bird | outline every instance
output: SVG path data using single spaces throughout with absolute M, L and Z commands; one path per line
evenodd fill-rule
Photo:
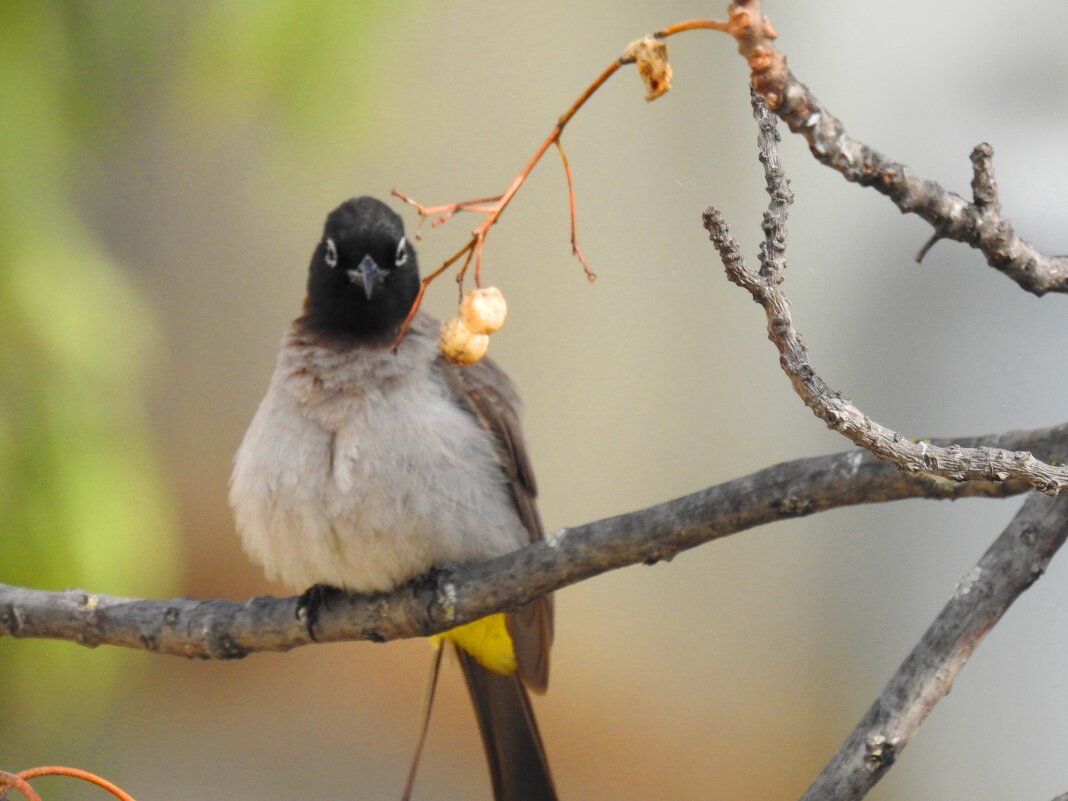
M 244 549 L 269 577 L 304 592 L 300 605 L 312 627 L 318 604 L 327 592 L 384 593 L 432 571 L 499 557 L 544 537 L 536 502 L 537 490 L 520 423 L 519 395 L 505 372 L 488 357 L 464 368 L 445 361 L 437 347 L 438 323 L 424 311 L 417 312 L 402 339 L 395 341 L 421 287 L 417 256 L 399 215 L 373 196 L 350 198 L 329 213 L 311 258 L 302 313 L 286 330 L 268 388 L 234 457 L 229 499 Z M 558 798 L 528 692 L 546 692 L 553 631 L 553 599 L 547 595 L 516 611 L 489 616 L 440 635 L 455 650 L 476 713 L 496 801 L 554 801 Z

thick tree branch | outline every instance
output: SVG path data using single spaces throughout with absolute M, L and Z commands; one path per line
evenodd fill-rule
M 1033 494 L 984 556 L 959 582 L 954 594 L 854 731 L 805 793 L 801 801 L 861 799 L 888 770 L 935 705 L 949 692 L 953 681 L 983 637 L 995 625 L 1013 602 L 1043 574 L 1050 560 L 1068 536 L 1068 495 L 1055 499 Z
M 857 445 L 912 472 L 926 471 L 954 481 L 1020 479 L 1051 495 L 1068 486 L 1068 467 L 1039 461 L 1029 452 L 979 448 L 963 448 L 958 444 L 941 447 L 925 441 L 913 441 L 873 420 L 819 378 L 811 363 L 802 337 L 793 325 L 791 306 L 781 287 L 785 265 L 786 218 L 793 195 L 779 165 L 775 120 L 759 94 L 753 93 L 754 114 L 758 121 L 760 160 L 764 165 L 770 203 L 763 222 L 766 238 L 761 251 L 761 271 L 751 271 L 720 212 L 711 206 L 703 215 L 704 224 L 732 282 L 747 290 L 764 309 L 768 322 L 768 336 L 780 352 L 780 363 L 798 395 L 817 416 Z
M 753 84 L 792 132 L 803 135 L 816 159 L 842 174 L 849 181 L 873 188 L 890 198 L 902 212 L 917 214 L 934 228 L 934 235 L 917 256 L 920 260 L 938 239 L 953 239 L 982 251 L 988 264 L 1016 282 L 1023 289 L 1039 296 L 1049 292 L 1068 292 L 1068 255 L 1048 256 L 1017 235 L 1011 222 L 1002 216 L 992 169 L 993 150 L 987 142 L 977 145 L 971 155 L 973 166 L 972 203 L 932 181 L 914 175 L 909 168 L 848 135 L 844 125 L 787 69 L 785 56 L 773 46 L 774 30 L 763 17 L 760 0 L 736 0 L 730 7 L 731 30 L 750 66 Z
M 709 541 L 770 522 L 852 505 L 913 498 L 1005 497 L 1025 491 L 1028 485 L 1019 481 L 955 483 L 924 473 L 906 474 L 862 451 L 788 462 L 655 506 L 554 533 L 545 540 L 493 561 L 440 572 L 384 595 L 343 597 L 322 612 L 316 632 L 320 641 L 385 640 L 424 635 L 501 610 L 518 607 L 536 597 L 610 570 L 641 562 L 653 563 Z M 258 597 L 244 603 L 221 600 L 137 600 L 77 591 L 51 592 L 0 585 L 0 636 L 61 639 L 92 647 L 107 644 L 193 658 L 230 659 L 261 651 L 285 651 L 311 642 L 303 624 L 296 619 L 297 598 Z M 995 435 L 963 441 L 966 446 L 1033 450 L 1048 459 L 1068 459 L 1068 426 Z

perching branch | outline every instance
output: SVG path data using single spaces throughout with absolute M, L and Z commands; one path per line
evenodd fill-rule
M 939 446 L 922 440 L 913 441 L 873 420 L 826 384 L 811 365 L 803 339 L 793 325 L 791 306 L 781 287 L 785 265 L 786 218 L 793 195 L 779 165 L 775 121 L 759 93 L 753 92 L 753 107 L 759 126 L 758 141 L 761 161 L 764 165 L 770 203 L 763 222 L 766 237 L 760 257 L 762 265 L 759 273 L 750 269 L 720 212 L 711 206 L 703 215 L 704 223 L 726 269 L 729 280 L 748 291 L 763 308 L 768 319 L 768 336 L 780 352 L 780 363 L 798 395 L 817 416 L 854 443 L 910 472 L 925 471 L 955 481 L 1020 479 L 1043 492 L 1055 495 L 1068 485 L 1068 467 L 1042 462 L 1028 452 L 981 448 L 964 448 L 959 445 Z
M 1024 591 L 1042 576 L 1049 562 L 1068 536 L 1068 496 L 1052 498 L 1034 494 L 976 565 L 960 579 L 954 594 L 851 735 L 804 794 L 801 801 L 861 799 L 890 768 L 934 706 L 948 693 L 954 680 L 979 643 Z
M 439 572 L 387 594 L 344 597 L 322 611 L 316 631 L 319 641 L 386 640 L 430 634 L 498 611 L 516 608 L 536 597 L 619 567 L 667 560 L 689 548 L 760 525 L 852 505 L 915 498 L 1005 497 L 1026 491 L 1027 484 L 1019 481 L 955 483 L 923 473 L 906 474 L 862 451 L 791 461 L 649 508 L 563 530 L 521 550 L 492 561 Z M 231 659 L 262 651 L 283 651 L 311 643 L 303 623 L 296 619 L 297 598 L 258 597 L 244 603 L 221 600 L 172 599 L 164 601 L 121 598 L 73 590 L 51 592 L 0 585 L 0 636 L 61 639 L 88 646 L 113 645 L 190 658 Z M 1052 428 L 1000 434 L 963 441 L 965 446 L 1032 450 L 1049 460 L 1068 458 L 1067 424 Z
M 915 176 L 909 168 L 848 135 L 843 124 L 787 69 L 785 56 L 772 45 L 776 33 L 762 16 L 761 0 L 736 0 L 731 7 L 731 20 L 740 51 L 748 60 L 755 88 L 792 131 L 804 136 L 815 159 L 841 173 L 846 180 L 870 187 L 889 197 L 902 212 L 917 214 L 934 228 L 934 235 L 916 256 L 920 261 L 938 239 L 953 239 L 982 251 L 988 264 L 1016 282 L 1022 288 L 1040 297 L 1047 292 L 1068 292 L 1068 256 L 1047 256 L 1017 235 L 1011 222 L 1002 216 L 992 166 L 993 148 L 984 142 L 973 149 L 972 203 L 940 186 L 937 182 Z

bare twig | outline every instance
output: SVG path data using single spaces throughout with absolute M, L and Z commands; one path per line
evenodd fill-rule
M 917 263 L 922 263 L 928 253 L 943 237 L 942 233 L 935 231 L 916 254 L 914 258 Z
M 433 206 L 420 204 L 400 191 L 393 189 L 392 194 L 417 209 L 419 216 L 419 221 L 413 236 L 417 239 L 421 239 L 421 229 L 426 220 L 431 219 L 431 227 L 437 227 L 445 223 L 457 213 L 465 211 L 469 212 L 490 213 L 492 209 L 491 203 L 499 201 L 500 197 L 495 196 Z
M 1038 577 L 1068 535 L 1068 498 L 1054 500 L 1034 495 L 977 566 L 962 579 L 954 596 L 861 723 L 805 794 L 803 801 L 831 798 L 847 801 L 862 798 L 892 764 L 933 707 L 942 698 L 980 640 L 1020 594 Z M 771 200 L 765 217 L 760 272 L 751 271 L 717 209 L 709 208 L 704 215 L 705 225 L 731 280 L 746 289 L 766 311 L 769 337 L 779 348 L 781 365 L 805 403 L 823 420 L 875 455 L 894 462 L 909 470 L 927 470 L 954 481 L 978 478 L 1024 480 L 1053 496 L 1068 482 L 1064 469 L 1040 462 L 1028 453 L 909 441 L 872 421 L 826 386 L 811 367 L 802 339 L 792 324 L 790 305 L 781 289 L 785 264 L 786 219 L 792 196 L 779 164 L 775 123 L 761 96 L 753 92 L 753 106 L 758 125 L 758 144 Z M 996 206 L 996 193 L 988 165 L 976 164 L 975 201 Z M 1001 467 L 1006 465 L 1020 468 L 1014 472 Z
M 841 173 L 848 181 L 871 187 L 890 198 L 902 212 L 917 214 L 934 228 L 934 236 L 916 257 L 920 261 L 937 239 L 953 239 L 982 251 L 988 264 L 1016 282 L 1023 289 L 1039 296 L 1049 292 L 1068 292 L 1068 256 L 1047 256 L 1016 234 L 1010 221 L 1002 217 L 991 162 L 993 150 L 986 142 L 973 149 L 973 203 L 945 189 L 936 182 L 915 176 L 909 168 L 849 136 L 844 126 L 787 68 L 785 56 L 772 45 L 776 33 L 762 16 L 760 0 L 737 0 L 730 7 L 731 32 L 739 42 L 739 50 L 749 62 L 753 84 L 792 132 L 802 134 L 817 160 Z
M 486 215 L 481 223 L 473 229 L 471 238 L 436 269 L 423 278 L 419 292 L 394 342 L 394 349 L 404 336 L 421 303 L 427 286 L 459 260 L 465 258 L 461 272 L 460 281 L 469 264 L 473 263 L 475 284 L 480 287 L 482 256 L 484 241 L 528 176 L 550 147 L 559 145 L 564 128 L 589 99 L 623 66 L 635 62 L 636 58 L 633 47 L 629 47 L 605 68 L 558 119 L 550 132 L 504 192 L 498 196 L 435 206 L 421 204 L 403 192 L 393 188 L 392 194 L 415 208 L 422 220 L 432 216 L 437 217 L 432 226 L 448 220 L 456 211 L 476 211 Z M 697 19 L 669 25 L 646 37 L 659 41 L 683 32 L 695 30 L 729 31 L 729 22 Z M 594 275 L 577 243 L 575 236 L 574 197 L 572 176 L 566 156 L 560 148 L 568 183 L 572 218 L 571 241 L 574 255 L 579 258 L 588 279 Z
M 562 161 L 568 190 L 570 222 L 570 240 L 573 254 L 579 259 L 588 280 L 592 282 L 596 280 L 596 275 L 590 266 L 578 242 L 577 233 L 577 223 L 575 197 L 573 176 L 569 160 L 561 142 L 557 139 L 556 146 Z
M 761 96 L 751 89 L 750 95 L 754 113 L 758 126 L 758 157 L 764 169 L 766 183 L 765 188 L 769 198 L 769 206 L 763 217 L 762 223 L 765 239 L 761 246 L 759 260 L 761 265 L 760 276 L 763 281 L 776 285 L 782 283 L 787 262 L 786 257 L 787 220 L 790 206 L 794 199 L 789 183 L 782 168 L 778 148 L 780 137 L 774 120 Z M 744 262 L 738 265 L 738 269 L 744 268 Z
M 54 765 L 23 770 L 17 774 L 20 779 L 27 780 L 47 776 L 60 776 L 78 779 L 99 787 L 122 801 L 134 801 L 133 797 L 113 783 L 91 772 L 78 768 Z
M 956 481 L 1019 479 L 1048 494 L 1055 494 L 1068 485 L 1068 468 L 1039 461 L 1029 452 L 938 446 L 925 441 L 913 441 L 872 420 L 839 393 L 832 390 L 817 374 L 811 364 L 801 336 L 793 325 L 790 304 L 780 286 L 785 263 L 786 219 L 791 195 L 788 184 L 778 165 L 777 136 L 774 121 L 760 95 L 753 93 L 754 112 L 759 124 L 758 142 L 771 200 L 764 221 L 766 237 L 761 256 L 762 268 L 758 274 L 749 268 L 719 211 L 711 206 L 703 215 L 704 224 L 721 258 L 730 280 L 748 291 L 764 309 L 768 322 L 768 335 L 779 351 L 781 365 L 797 393 L 815 415 L 856 444 L 910 472 L 925 471 Z
M 955 483 L 926 474 L 906 474 L 860 450 L 789 462 L 646 509 L 560 531 L 524 549 L 492 561 L 443 572 L 385 595 L 345 597 L 322 611 L 316 632 L 319 641 L 384 640 L 425 635 L 501 610 L 515 608 L 536 597 L 606 571 L 641 562 L 667 560 L 683 550 L 760 525 L 851 505 L 914 498 L 1008 497 L 1028 489 L 1019 481 Z M 107 644 L 193 658 L 234 659 L 259 651 L 285 651 L 311 642 L 303 624 L 295 619 L 297 599 L 255 598 L 243 604 L 224 600 L 137 600 L 76 591 L 51 592 L 0 585 L 0 636 L 64 639 L 88 646 Z M 1034 450 L 1049 459 L 1068 459 L 1068 426 L 1003 434 L 964 441 L 969 446 Z
M 952 682 L 985 635 L 997 623 L 1013 602 L 1043 574 L 1050 560 L 1068 536 L 1068 497 L 1050 498 L 1034 494 L 974 568 L 962 577 L 949 601 L 850 736 L 805 793 L 801 801 L 860 799 L 887 772 L 934 706 L 949 692 Z
M 6 795 L 6 788 L 13 788 L 18 791 L 29 801 L 41 801 L 40 797 L 33 789 L 26 780 L 17 774 L 0 770 L 0 796 Z

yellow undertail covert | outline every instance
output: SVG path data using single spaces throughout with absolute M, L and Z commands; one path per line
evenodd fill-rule
M 484 667 L 499 674 L 510 675 L 516 671 L 517 665 L 512 639 L 507 630 L 504 613 L 498 613 L 443 632 L 429 638 L 438 647 L 443 640 L 448 640 L 471 655 Z

